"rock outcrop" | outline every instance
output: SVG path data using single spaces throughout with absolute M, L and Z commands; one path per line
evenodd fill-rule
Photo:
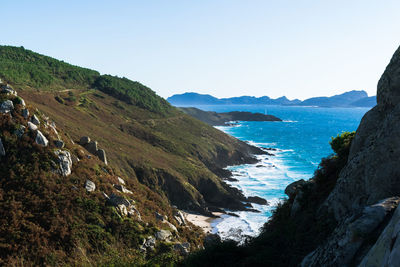
M 98 142 L 96 141 L 91 140 L 90 137 L 86 136 L 82 136 L 84 137 L 81 137 L 79 143 L 86 148 L 87 151 L 94 155 L 95 155 L 106 165 L 108 164 L 105 150 L 103 149 L 98 149 Z
M 394 265 L 394 261 L 399 259 L 399 250 L 394 249 L 397 243 L 397 229 L 395 225 L 399 222 L 397 210 L 390 221 L 394 209 L 398 205 L 400 193 L 400 168 L 398 162 L 400 155 L 400 48 L 398 48 L 378 83 L 377 105 L 365 114 L 357 130 L 351 145 L 347 163 L 340 173 L 335 186 L 319 210 L 320 212 L 328 212 L 332 213 L 337 223 L 337 227 L 325 243 L 321 245 L 307 256 L 303 261 L 302 266 L 345 266 L 361 264 L 361 266 L 398 266 L 399 261 Z M 380 234 L 378 241 L 372 237 Z M 382 198 L 387 200 L 379 202 Z
M 61 150 L 56 150 L 55 153 L 58 158 L 58 163 L 59 167 L 58 172 L 63 176 L 67 176 L 71 174 L 72 162 L 71 156 L 70 152 Z

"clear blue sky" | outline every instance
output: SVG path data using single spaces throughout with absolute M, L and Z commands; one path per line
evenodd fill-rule
M 354 89 L 364 89 L 371 95 L 376 94 L 376 83 L 395 50 L 400 44 L 400 1 L 357 0 L 313 1 L 298 0 L 288 1 L 227 0 L 177 1 L 123 1 L 119 0 L 107 1 L 41 1 L 1 0 L 1 17 L 0 44 L 19 46 L 66 61 L 70 63 L 95 69 L 101 72 L 125 77 L 142 82 L 164 97 L 188 91 L 211 94 L 220 97 L 247 95 L 279 97 L 283 95 L 302 99 L 313 96 L 330 95 Z

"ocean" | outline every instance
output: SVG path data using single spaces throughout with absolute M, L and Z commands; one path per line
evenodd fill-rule
M 219 219 L 214 220 L 212 224 L 213 232 L 218 234 L 223 238 L 241 239 L 243 235 L 254 236 L 258 234 L 261 227 L 268 219 L 279 201 L 286 197 L 284 190 L 288 184 L 300 179 L 308 179 L 312 177 L 322 158 L 331 155 L 333 152 L 329 144 L 330 139 L 344 131 L 355 131 L 364 115 L 370 108 L 327 108 L 280 106 L 228 105 L 222 105 L 210 106 L 200 105 L 195 107 L 203 110 L 220 112 L 237 111 L 248 111 L 274 115 L 282 119 L 282 122 L 238 122 L 232 126 L 222 126 L 217 128 L 239 139 L 259 147 L 272 148 L 274 156 L 258 156 L 260 162 L 256 164 L 250 164 L 228 167 L 238 182 L 227 182 L 232 186 L 236 187 L 243 191 L 246 196 L 259 196 L 264 198 L 269 202 L 269 206 L 253 204 L 254 208 L 262 212 L 259 213 L 249 212 L 233 212 L 240 217 L 224 215 Z

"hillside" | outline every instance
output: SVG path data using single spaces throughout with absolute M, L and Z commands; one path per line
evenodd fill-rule
M 280 121 L 282 120 L 272 115 L 265 115 L 261 113 L 241 112 L 237 111 L 220 113 L 208 111 L 204 111 L 196 108 L 180 108 L 183 112 L 197 119 L 213 126 L 223 126 L 230 122 L 235 121 Z
M 272 99 L 267 96 L 260 97 L 246 96 L 226 98 L 216 98 L 210 95 L 205 95 L 194 93 L 188 93 L 173 95 L 166 100 L 173 105 L 186 107 L 200 105 L 272 105 L 295 106 L 304 106 L 327 107 L 372 107 L 376 105 L 376 96 L 369 97 L 365 91 L 358 91 L 354 90 L 342 94 L 329 97 L 314 97 L 301 101 L 297 99 L 293 100 L 289 100 L 284 96 L 276 99 Z
M 31 145 L 36 138 L 30 131 L 20 140 L 15 137 L 14 130 L 22 125 L 27 127 L 27 121 L 19 115 L 21 111 L 17 109 L 1 116 L 3 125 L 1 136 L 6 153 L 0 160 L 3 175 L 1 193 L 3 218 L 13 224 L 3 223 L 1 259 L 11 263 L 23 262 L 54 265 L 67 259 L 78 265 L 85 261 L 91 264 L 117 260 L 144 263 L 152 258 L 161 262 L 175 261 L 179 253 L 173 252 L 173 244 L 162 245 L 146 257 L 140 250 L 143 238 L 156 234 L 164 224 L 156 220 L 155 212 L 166 215 L 175 228 L 179 226 L 173 215 L 177 212 L 172 206 L 205 214 L 224 208 L 235 210 L 251 209 L 250 201 L 237 190 L 226 185 L 222 179 L 230 174 L 221 168 L 229 165 L 256 161 L 252 154 L 265 153 L 179 111 L 144 85 L 127 79 L 106 75 L 47 57 L 22 48 L 0 46 L 0 79 L 9 84 L 27 104 L 31 115 L 35 114 L 41 122 L 40 130 L 49 141 L 50 145 L 44 148 Z M 103 205 L 105 200 L 100 190 L 109 196 L 117 189 L 112 184 L 119 184 L 117 175 L 124 179 L 143 218 L 143 224 L 113 217 L 113 209 Z M 51 172 L 55 160 L 52 128 L 44 120 L 53 120 L 71 158 L 80 158 L 79 163 L 73 164 L 67 179 Z M 194 249 L 201 243 L 201 234 L 197 233 L 194 226 L 178 228 L 179 237 L 173 236 L 174 242 L 189 242 Z M 78 143 L 85 135 L 96 141 L 100 149 L 88 154 L 91 146 L 82 148 Z M 89 195 L 84 188 L 87 179 L 92 180 L 100 191 Z M 40 238 L 39 245 L 27 248 L 27 240 Z M 105 166 L 97 157 L 108 160 Z M 31 207 L 28 200 L 37 199 Z M 18 100 L 5 92 L 17 104 Z
M 184 263 L 188 266 L 226 265 L 231 266 L 300 266 L 304 267 L 321 266 L 399 266 L 400 260 L 400 187 L 398 159 L 400 154 L 399 124 L 400 110 L 400 46 L 395 53 L 378 83 L 377 98 L 378 105 L 365 114 L 355 133 L 343 133 L 332 139 L 330 143 L 335 154 L 322 160 L 313 177 L 307 181 L 301 180 L 290 184 L 284 192 L 289 196 L 275 210 L 271 219 L 264 226 L 259 237 L 248 239 L 243 247 L 231 242 L 216 242 L 204 250 L 190 256 Z

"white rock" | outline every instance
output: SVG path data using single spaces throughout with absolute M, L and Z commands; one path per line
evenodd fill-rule
M 55 153 L 58 157 L 59 169 L 58 171 L 61 175 L 66 176 L 71 175 L 72 161 L 70 152 L 61 150 L 56 150 Z
M 36 138 L 35 140 L 37 144 L 41 145 L 46 146 L 48 145 L 48 141 L 46 137 L 38 130 L 37 133 Z
M 38 128 L 36 125 L 30 122 L 28 122 L 28 129 L 32 131 L 36 131 Z
M 124 185 L 125 185 L 125 181 L 120 177 L 117 177 L 118 179 L 119 184 Z
M 88 192 L 92 192 L 95 191 L 96 188 L 95 183 L 89 180 L 86 180 L 85 184 L 85 188 Z

